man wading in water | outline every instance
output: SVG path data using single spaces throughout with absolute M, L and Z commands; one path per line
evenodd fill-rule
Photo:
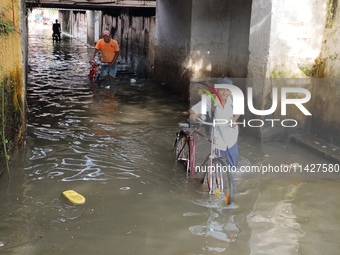
M 113 82 L 116 76 L 117 68 L 117 61 L 116 61 L 119 55 L 119 46 L 117 41 L 111 38 L 111 34 L 108 30 L 104 30 L 106 31 L 103 31 L 103 37 L 96 42 L 95 48 L 90 59 L 90 63 L 93 63 L 93 60 L 95 56 L 98 51 L 101 51 L 102 55 L 101 60 L 101 71 L 100 76 L 103 80 L 106 76 L 110 76 L 110 81 Z

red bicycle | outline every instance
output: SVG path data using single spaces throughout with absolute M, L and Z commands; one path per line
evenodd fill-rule
M 197 122 L 191 122 L 191 127 L 189 123 L 179 123 L 179 131 L 176 133 L 176 137 L 173 145 L 176 162 L 180 162 L 186 167 L 186 171 L 193 177 L 200 173 L 199 177 L 202 183 L 208 185 L 209 194 L 213 194 L 217 195 L 225 191 L 226 198 L 225 201 L 228 205 L 232 203 L 234 198 L 233 183 L 231 172 L 231 168 L 225 161 L 217 155 L 215 131 L 216 124 L 200 120 Z M 210 142 L 210 152 L 204 159 L 202 163 L 198 164 L 196 162 L 196 144 L 198 135 L 199 136 Z M 201 125 L 211 126 L 211 133 L 209 137 L 198 130 Z
M 98 62 L 94 61 L 90 63 L 90 71 L 88 75 L 88 78 L 93 81 L 98 81 L 99 79 L 99 68 L 100 64 Z

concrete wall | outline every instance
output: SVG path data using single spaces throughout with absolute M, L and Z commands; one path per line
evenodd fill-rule
M 87 15 L 86 11 L 64 10 L 59 10 L 58 14 L 59 18 L 59 22 L 61 25 L 62 35 L 62 39 L 71 38 L 87 43 L 87 32 L 88 34 L 87 25 Z
M 248 87 L 253 87 L 254 95 L 254 107 L 257 109 L 269 109 L 273 101 L 273 96 L 272 92 L 274 87 L 279 90 L 283 87 L 301 87 L 312 91 L 314 81 L 312 80 L 315 61 L 321 50 L 323 40 L 322 35 L 324 31 L 327 1 L 323 0 L 312 1 L 302 0 L 297 2 L 292 0 L 280 1 L 253 0 L 251 22 L 249 48 L 250 52 L 248 68 Z M 298 126 L 295 128 L 288 128 L 278 124 L 273 128 L 270 122 L 260 128 L 247 128 L 246 131 L 265 141 L 286 139 L 290 134 L 304 132 L 309 132 L 310 125 L 313 117 L 305 116 L 297 107 L 293 106 L 287 108 L 287 115 L 282 116 L 280 106 L 281 102 L 279 99 L 277 110 L 272 115 L 263 117 L 283 120 L 286 119 L 294 119 L 298 121 Z M 314 115 L 312 100 L 304 106 Z M 299 98 L 305 96 L 301 94 L 292 94 L 289 98 Z M 245 119 L 258 118 L 260 116 L 254 116 L 248 112 Z
M 234 77 L 238 78 L 247 77 L 248 72 L 247 67 L 249 59 L 249 48 L 250 26 L 251 11 L 252 5 L 252 0 L 241 0 L 229 2 L 230 16 L 230 32 L 228 50 L 227 64 L 228 70 L 226 74 L 227 76 Z M 240 83 L 240 87 L 243 88 L 243 87 Z
M 191 79 L 211 79 L 223 75 L 230 76 L 245 93 L 248 87 L 252 87 L 254 108 L 260 110 L 270 109 L 273 102 L 273 88 L 277 88 L 279 93 L 277 110 L 268 116 L 253 115 L 248 109 L 242 119 L 277 119 L 281 121 L 292 118 L 299 124 L 294 128 L 284 127 L 279 121 L 278 126 L 266 121 L 262 127 L 256 128 L 247 126 L 244 130 L 263 141 L 286 140 L 291 134 L 311 131 L 318 135 L 332 134 L 329 139 L 339 139 L 336 134 L 339 129 L 340 120 L 332 115 L 340 111 L 336 96 L 338 92 L 338 82 L 334 80 L 322 83 L 325 93 L 318 92 L 321 81 L 313 78 L 326 77 L 338 77 L 340 62 L 338 58 L 339 46 L 337 42 L 338 28 L 338 0 L 302 0 L 297 2 L 293 0 L 257 0 L 229 1 L 217 0 L 213 1 L 203 0 L 182 1 L 176 0 L 158 0 L 157 5 L 155 44 L 155 78 L 158 83 L 170 86 L 185 99 L 189 98 L 188 88 Z M 281 89 L 285 87 L 304 88 L 312 92 L 312 100 L 304 105 L 313 116 L 307 116 L 293 104 L 288 106 L 286 115 L 281 114 Z M 288 94 L 289 98 L 303 98 L 305 94 Z M 322 106 L 317 102 L 323 102 Z
M 271 87 L 270 81 L 265 79 L 269 77 L 267 69 L 269 58 L 269 47 L 271 23 L 271 17 L 272 1 L 265 1 L 253 0 L 252 4 L 251 21 L 250 26 L 249 51 L 248 76 L 247 87 L 253 87 L 254 107 L 257 109 L 265 109 L 266 103 L 266 98 L 270 97 Z M 259 139 L 261 136 L 261 128 L 250 128 L 246 131 Z M 244 119 L 248 120 L 254 118 L 258 118 L 247 112 L 245 113 Z
M 331 0 L 325 2 L 324 8 L 326 13 L 323 33 L 318 35 L 322 43 L 321 50 L 318 57 L 315 61 L 311 71 L 313 79 L 313 86 L 311 92 L 313 96 L 312 101 L 312 107 L 313 115 L 310 129 L 312 133 L 327 140 L 328 141 L 340 146 L 340 101 L 340 46 L 339 42 L 340 28 L 340 7 L 337 0 Z
M 0 7 L 4 12 L 0 19 L 1 24 L 7 23 L 10 19 L 11 23 L 10 27 L 14 29 L 6 33 L 1 29 L 0 36 L 0 108 L 1 112 L 0 117 L 0 173 L 2 172 L 6 157 L 9 158 L 25 143 L 26 113 L 26 93 L 25 93 L 27 66 L 27 24 L 24 18 L 26 14 L 25 4 L 21 3 L 12 5 L 14 3 L 10 0 L 1 0 Z
M 228 50 L 230 43 L 230 22 L 231 18 L 230 11 L 230 7 L 227 1 L 217 3 L 210 1 L 203 1 L 195 0 L 192 5 L 192 18 L 190 30 L 191 30 L 191 43 L 189 63 L 188 63 L 187 68 L 191 70 L 193 77 L 210 77 L 219 76 L 219 74 L 228 72 L 228 68 L 230 70 L 231 66 L 228 66 Z
M 155 42 L 155 62 L 154 75 L 155 79 L 159 84 L 163 84 L 169 86 L 186 100 L 189 98 L 189 94 L 188 89 L 189 87 L 192 69 L 189 67 L 195 65 L 194 60 L 191 61 L 189 57 L 191 52 L 191 33 L 192 11 L 192 0 L 180 1 L 170 1 L 158 0 L 156 8 L 156 19 Z
M 173 87 L 177 92 L 182 94 L 184 99 L 189 99 L 189 88 L 190 80 L 195 79 L 212 79 L 224 75 L 237 78 L 242 77 L 246 77 L 247 73 L 250 17 L 251 9 L 251 0 L 244 0 L 235 2 L 220 0 L 211 1 L 205 0 L 181 1 L 175 1 L 159 0 L 156 7 L 157 11 L 156 44 L 156 60 L 155 76 L 157 81 Z M 171 75 L 162 75 L 165 73 L 169 74 L 169 71 Z M 243 89 L 245 85 L 240 85 Z
M 189 84 L 192 79 L 215 78 L 221 75 L 227 75 L 233 78 L 237 85 L 246 93 L 246 87 L 252 87 L 254 94 L 254 107 L 261 110 L 270 108 L 273 100 L 273 87 L 304 87 L 312 92 L 312 100 L 306 105 L 313 117 L 306 117 L 294 106 L 288 108 L 288 116 L 281 116 L 280 107 L 269 117 L 278 119 L 291 118 L 298 120 L 299 126 L 294 129 L 281 127 L 273 128 L 267 124 L 260 128 L 245 128 L 246 131 L 264 141 L 285 139 L 293 132 L 311 132 L 315 134 L 340 143 L 338 132 L 340 125 L 340 107 L 338 102 L 340 69 L 338 36 L 339 32 L 339 11 L 338 0 L 284 0 L 242 0 L 236 1 L 214 0 L 157 0 L 156 18 L 153 8 L 136 9 L 132 8 L 106 8 L 101 11 L 79 12 L 64 10 L 59 13 L 63 32 L 68 33 L 74 37 L 86 41 L 91 45 L 98 39 L 102 29 L 109 29 L 120 44 L 122 64 L 130 65 L 141 75 L 153 76 L 157 82 L 171 87 L 186 100 L 189 98 Z M 15 45 L 19 41 L 11 35 L 1 38 L 1 45 Z M 11 69 L 7 61 L 3 62 L 2 76 Z M 8 55 L 10 51 L 4 51 L 3 58 L 15 58 L 16 53 Z M 25 65 L 15 65 L 21 77 Z M 259 118 L 247 111 L 244 119 Z M 83 24 L 89 20 L 91 25 L 87 31 Z M 11 0 L 3 0 L 0 5 L 11 4 Z M 24 89 L 18 97 L 24 98 Z M 17 63 L 16 59 L 10 63 Z M 24 51 L 19 54 L 25 55 Z M 18 19 L 19 15 L 14 15 Z
M 107 10 L 103 10 L 103 19 L 102 30 L 110 30 L 114 37 L 118 42 L 120 46 L 120 60 L 121 66 L 131 66 L 138 76 L 145 77 L 152 77 L 154 61 L 152 48 L 154 35 L 155 19 L 155 14 L 154 9 L 138 10 L 140 9 L 120 9 L 115 12 Z
M 86 12 L 84 11 L 73 11 L 72 14 L 73 18 L 72 25 L 72 34 L 73 38 L 77 38 L 76 39 L 85 43 L 87 43 L 87 25 Z
M 67 35 L 72 36 L 72 24 L 73 18 L 72 11 L 68 10 L 59 10 L 58 12 L 59 22 L 61 26 L 62 36 L 63 39 L 64 35 Z
M 155 13 L 154 9 L 142 9 L 118 8 L 114 9 L 104 9 L 101 11 L 81 11 L 63 10 L 59 11 L 59 16 L 63 34 L 93 46 L 100 37 L 103 30 L 109 30 L 114 39 L 118 41 L 120 47 L 119 70 L 126 69 L 135 72 L 137 76 L 151 78 L 153 73 L 154 59 L 154 43 Z
M 248 48 L 249 46 L 249 32 L 251 8 L 252 0 L 244 0 L 232 2 L 230 1 L 206 1 L 194 0 L 192 6 L 191 35 L 191 43 L 189 63 L 188 68 L 192 70 L 192 77 L 217 77 L 224 75 L 231 77 L 238 78 L 247 76 L 247 67 L 249 56 Z
M 87 31 L 87 41 L 86 39 L 87 44 L 91 45 L 95 45 L 95 42 L 100 38 L 100 34 L 102 21 L 102 12 L 100 11 L 88 11 L 90 10 L 86 11 Z
M 270 40 L 269 63 L 268 69 L 270 72 L 270 77 L 281 78 L 304 78 L 308 77 L 305 72 L 313 65 L 320 52 L 322 43 L 322 35 L 324 30 L 325 20 L 325 3 L 328 1 L 322 0 L 311 1 L 309 0 L 300 0 L 298 1 L 290 0 L 284 1 L 273 1 L 272 12 L 272 20 Z

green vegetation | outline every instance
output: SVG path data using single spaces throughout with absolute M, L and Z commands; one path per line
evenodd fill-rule
M 338 4 L 338 0 L 329 0 L 328 2 L 327 9 L 326 24 L 326 28 L 332 28 L 334 21 L 336 17 L 336 15 Z
M 308 77 L 311 77 L 313 74 L 313 70 L 314 66 L 311 64 L 298 64 L 299 69 Z
M 312 77 L 317 78 L 324 78 L 325 76 L 325 59 L 323 59 L 320 57 L 319 57 L 315 59 L 315 63 L 312 68 L 311 73 L 312 73 Z
M 270 74 L 270 78 L 297 78 L 301 76 L 302 75 L 296 74 L 298 73 L 293 73 L 286 68 L 286 67 L 282 65 L 283 66 L 275 66 L 272 70 Z
M 11 178 L 9 167 L 9 163 L 11 159 L 10 155 L 18 149 L 18 145 L 22 146 L 21 145 L 24 140 L 24 117 L 22 97 L 23 91 L 22 80 L 21 82 L 22 72 L 20 68 L 18 68 L 11 72 L 4 74 L 4 67 L 0 65 L 0 77 L 2 77 L 0 81 L 0 108 L 0 149 L 0 162 L 2 162 L 1 166 L 2 168 L 5 161 L 7 168 L 9 177 Z M 0 59 L 3 54 L 0 49 Z
M 0 15 L 0 35 L 3 34 L 8 34 L 14 31 L 15 30 L 13 24 L 13 22 L 11 20 L 5 21 L 2 20 Z
M 5 115 L 5 82 L 3 79 L 1 82 L 1 118 L 0 141 L 2 144 L 3 148 L 3 152 L 5 159 L 6 164 L 9 176 L 10 176 L 9 165 L 10 156 L 8 153 L 7 149 L 8 139 L 7 139 L 5 134 L 6 134 L 5 130 L 6 126 Z M 2 66 L 0 66 L 0 74 L 2 71 Z
M 7 35 L 12 32 L 15 31 L 14 20 L 13 7 L 14 9 L 14 2 L 13 0 L 11 6 L 10 4 L 0 10 L 0 35 L 4 35 L 3 34 Z M 12 11 L 12 20 L 7 17 L 11 14 Z

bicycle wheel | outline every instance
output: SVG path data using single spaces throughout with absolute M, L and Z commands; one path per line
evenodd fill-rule
M 183 132 L 181 132 L 175 140 L 173 148 L 174 148 L 174 152 L 176 161 L 189 165 L 189 159 L 190 151 L 189 146 L 188 139 L 185 133 Z
M 226 204 L 231 204 L 234 198 L 233 183 L 232 177 L 227 164 L 223 159 L 219 158 L 214 158 L 211 166 L 208 160 L 201 168 L 206 170 L 203 182 L 208 185 L 208 189 L 210 194 L 219 194 L 224 192 L 226 197 Z

